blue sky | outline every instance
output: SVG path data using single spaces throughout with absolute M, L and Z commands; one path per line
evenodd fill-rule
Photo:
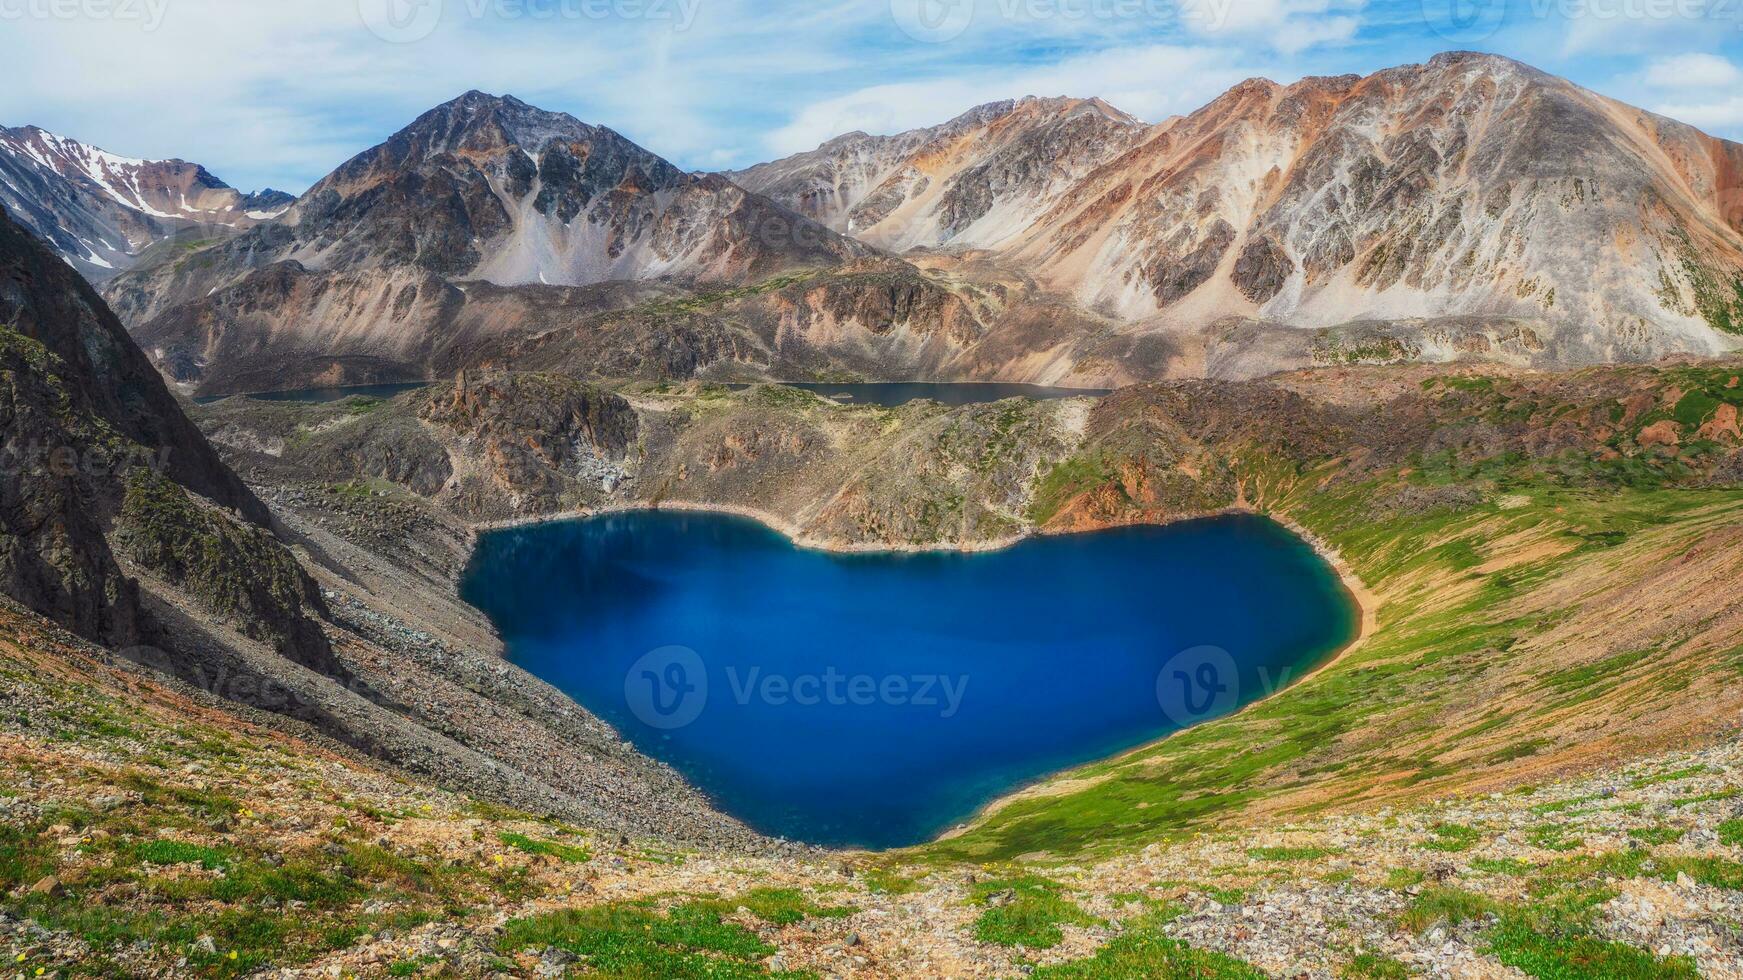
M 614 128 L 687 169 L 722 169 L 802 150 L 845 130 L 893 131 L 936 123 L 981 102 L 1027 94 L 1097 96 L 1149 121 L 1194 109 L 1240 79 L 1258 74 L 1288 82 L 1307 74 L 1365 73 L 1461 47 L 1507 54 L 1617 98 L 1676 116 L 1718 135 L 1743 139 L 1743 0 L 787 0 L 0 0 L 0 62 L 10 66 L 0 94 L 0 124 L 34 123 L 126 155 L 194 159 L 238 187 L 300 190 L 358 151 L 378 142 L 424 110 L 471 88 L 508 94 Z

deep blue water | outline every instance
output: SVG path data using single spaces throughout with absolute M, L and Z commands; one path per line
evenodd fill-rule
M 1094 397 L 1108 394 L 1111 389 L 1063 388 L 1021 383 L 943 382 L 838 383 L 784 382 L 788 386 L 802 389 L 848 404 L 865 404 L 895 408 L 918 399 L 929 399 L 951 406 L 992 402 L 1014 397 L 1042 400 L 1084 396 Z
M 351 396 L 361 396 L 375 398 L 391 398 L 408 391 L 415 390 L 428 386 L 428 382 L 418 381 L 414 382 L 387 383 L 250 393 L 244 396 L 254 400 L 274 402 L 319 403 L 338 401 Z M 205 396 L 194 400 L 200 404 L 208 404 L 229 396 Z
M 886 847 L 920 843 L 960 822 L 989 800 L 1055 770 L 1108 756 L 1235 708 L 1301 676 L 1354 638 L 1356 606 L 1331 569 L 1303 542 L 1267 519 L 1243 516 L 1034 539 L 989 554 L 834 554 L 797 548 L 781 535 L 751 520 L 716 514 L 636 512 L 491 532 L 482 537 L 461 590 L 498 625 L 513 660 L 609 721 L 642 750 L 673 765 L 729 812 L 766 833 L 826 845 Z

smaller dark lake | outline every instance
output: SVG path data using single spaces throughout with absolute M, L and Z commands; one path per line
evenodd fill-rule
M 853 383 L 845 384 L 784 382 L 787 386 L 802 389 L 850 405 L 861 404 L 885 407 L 897 407 L 919 399 L 928 399 L 952 406 L 992 402 L 1014 397 L 1042 400 L 1085 396 L 1098 397 L 1110 393 L 1111 389 L 1062 388 L 1020 383 L 934 382 Z
M 769 834 L 825 845 L 891 847 L 929 840 L 998 796 L 1054 771 L 1108 756 L 1228 712 L 1296 680 L 1354 638 L 1358 610 L 1334 572 L 1308 545 L 1268 519 L 1240 516 L 1028 540 L 987 553 L 837 554 L 798 548 L 778 533 L 744 517 L 682 512 L 632 512 L 486 533 L 462 580 L 462 594 L 498 625 L 512 661 L 562 690 L 613 725 L 643 751 L 674 766 L 732 815 Z
M 1020 383 L 962 383 L 900 382 L 896 383 L 786 383 L 791 387 L 809 391 L 844 403 L 897 407 L 918 399 L 929 399 L 951 406 L 992 402 L 1014 397 L 1042 400 L 1075 397 L 1098 397 L 1110 393 L 1110 389 L 1062 388 Z M 327 403 L 354 396 L 388 398 L 429 385 L 420 381 L 251 393 L 241 396 L 255 400 L 272 402 Z M 197 404 L 210 404 L 229 396 L 205 396 L 195 399 Z M 730 386 L 741 390 L 751 385 L 735 384 Z
M 391 398 L 406 392 L 427 387 L 429 382 L 412 382 L 390 383 L 252 393 L 241 396 L 254 400 L 271 402 L 324 403 L 338 401 L 348 397 L 357 396 L 375 398 Z M 229 396 L 208 396 L 194 399 L 197 404 L 210 404 Z

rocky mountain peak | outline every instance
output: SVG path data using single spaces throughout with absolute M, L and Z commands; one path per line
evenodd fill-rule
M 513 145 L 535 156 L 549 143 L 556 140 L 583 143 L 603 138 L 623 139 L 605 128 L 589 125 L 567 114 L 540 109 L 512 96 L 495 96 L 474 90 L 424 113 L 382 146 L 389 150 L 403 150 L 421 158 L 442 153 L 486 152 Z
M 1506 74 L 1522 73 L 1549 78 L 1553 77 L 1527 64 L 1499 54 L 1469 50 L 1454 50 L 1437 53 L 1425 64 L 1429 70 L 1470 69 Z
M 1022 222 L 1019 212 L 1035 213 L 1082 168 L 1121 151 L 1147 127 L 1140 121 L 1098 99 L 1028 96 L 979 105 L 938 126 L 891 135 L 832 140 L 813 150 L 728 175 L 744 187 L 769 196 L 840 231 L 848 231 L 875 245 L 898 248 L 951 243 L 983 244 L 1000 239 Z
M 216 247 L 200 263 L 174 263 L 125 277 L 111 287 L 112 300 L 180 380 L 198 381 L 218 355 L 208 343 L 208 329 L 240 340 L 238 317 L 246 317 L 277 338 L 286 336 L 279 317 L 293 324 L 292 334 L 314 333 L 298 349 L 314 358 L 310 371 L 380 370 L 384 355 L 421 359 L 456 338 L 427 335 L 425 327 L 452 324 L 474 283 L 503 288 L 577 287 L 653 279 L 738 284 L 793 270 L 832 266 L 872 251 L 718 175 L 691 175 L 613 131 L 509 97 L 470 92 L 422 114 L 381 144 L 360 153 L 318 182 L 279 221 Z M 344 359 L 330 344 L 338 332 L 369 350 L 368 360 Z M 250 343 L 238 357 L 273 359 L 264 345 Z M 267 365 L 248 363 L 241 375 L 253 377 Z M 512 329 L 513 323 L 491 323 L 484 332 Z

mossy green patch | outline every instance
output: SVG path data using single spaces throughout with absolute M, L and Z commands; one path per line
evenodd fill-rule
M 1699 975 L 1691 959 L 1684 957 L 1662 958 L 1640 948 L 1598 938 L 1586 929 L 1555 917 L 1511 912 L 1487 935 L 1487 952 L 1502 963 L 1541 980 L 1588 980 L 1599 977 L 1617 980 L 1695 980 Z
M 1410 976 L 1410 971 L 1404 963 L 1383 954 L 1364 952 L 1353 957 L 1350 962 L 1340 969 L 1339 976 L 1343 980 L 1403 980 Z
M 1446 823 L 1438 823 L 1431 828 L 1433 838 L 1420 844 L 1423 848 L 1443 852 L 1462 852 L 1470 849 L 1482 838 L 1482 832 L 1476 828 L 1458 824 Z
M 1728 846 L 1743 846 L 1743 818 L 1726 820 L 1717 826 L 1716 831 L 1720 842 Z
M 1543 824 L 1529 829 L 1526 836 L 1529 843 L 1536 847 L 1553 851 L 1569 851 L 1579 848 L 1584 842 L 1573 834 L 1569 829 L 1559 824 Z
M 1064 886 L 1035 874 L 978 882 L 972 890 L 971 900 L 986 907 L 975 923 L 974 932 L 976 938 L 983 942 L 1034 949 L 1047 949 L 1057 945 L 1064 938 L 1060 926 L 1065 924 L 1090 925 L 1096 921 L 1067 896 Z
M 868 891 L 877 894 L 900 895 L 909 894 L 920 890 L 922 886 L 920 882 L 913 878 L 903 876 L 887 869 L 879 868 L 871 868 L 866 871 L 863 876 Z
M 1037 968 L 1029 975 L 1036 980 L 1259 980 L 1264 974 L 1238 959 L 1220 953 L 1195 949 L 1165 935 L 1164 927 L 1181 913 L 1177 907 L 1164 907 L 1127 922 L 1122 933 L 1090 958 Z
M 1400 918 L 1401 927 L 1416 933 L 1423 933 L 1436 926 L 1455 927 L 1467 922 L 1480 920 L 1496 911 L 1498 907 L 1495 902 L 1479 894 L 1451 887 L 1437 886 L 1423 889 Z
M 1684 836 L 1685 830 L 1659 825 L 1654 827 L 1632 828 L 1627 831 L 1629 837 L 1649 844 L 1663 844 L 1675 842 Z
M 229 866 L 232 860 L 231 853 L 223 849 L 166 839 L 160 839 L 141 843 L 133 849 L 133 856 L 140 861 L 159 865 L 198 864 L 210 870 L 215 870 Z
M 722 921 L 720 909 L 712 904 L 681 905 L 661 913 L 651 903 L 619 902 L 582 909 L 569 909 L 510 920 L 498 940 L 498 949 L 505 953 L 556 947 L 585 958 L 590 975 L 605 978 L 668 978 L 672 980 L 733 980 L 770 975 L 760 962 L 777 951 L 744 927 Z
M 535 856 L 550 856 L 567 863 L 585 863 L 591 859 L 591 852 L 585 847 L 532 838 L 520 833 L 501 833 L 498 838 L 505 845 Z
M 1524 861 L 1512 858 L 1502 858 L 1500 859 L 1474 859 L 1469 863 L 1472 869 L 1483 872 L 1511 877 L 1522 877 L 1532 874 L 1536 867 Z

